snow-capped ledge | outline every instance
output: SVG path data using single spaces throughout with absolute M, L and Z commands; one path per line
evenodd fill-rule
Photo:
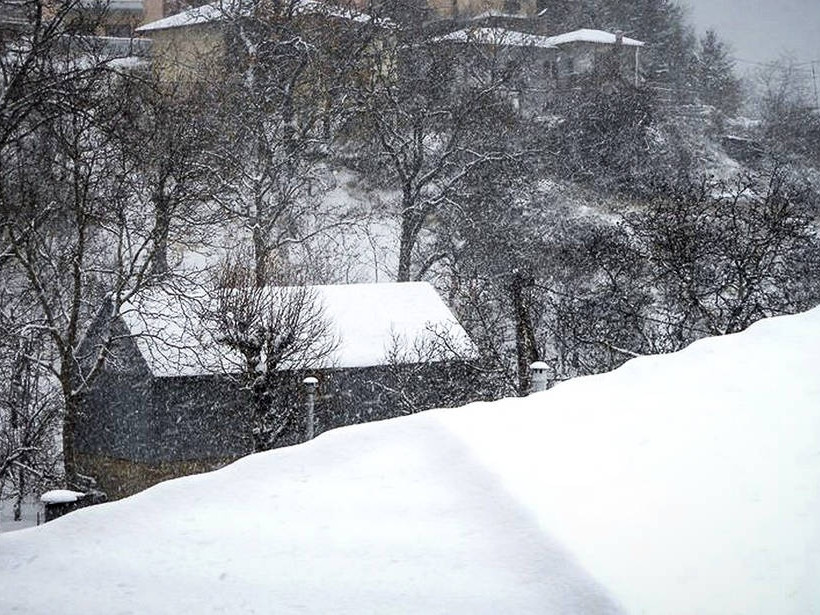
M 49 490 L 40 496 L 40 501 L 46 504 L 59 504 L 76 502 L 85 495 L 84 493 L 63 489 Z

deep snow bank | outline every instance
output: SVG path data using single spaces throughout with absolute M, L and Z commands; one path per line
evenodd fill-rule
M 818 310 L 759 323 L 743 334 L 701 341 L 679 354 L 636 359 L 613 373 L 574 380 L 543 394 L 337 430 L 301 446 L 249 457 L 221 471 L 166 483 L 124 501 L 79 511 L 43 527 L 0 535 L 0 612 L 85 613 L 501 613 L 804 614 L 820 610 L 820 315 Z

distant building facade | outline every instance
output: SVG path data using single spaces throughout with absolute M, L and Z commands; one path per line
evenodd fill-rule
M 152 51 L 155 69 L 161 81 L 172 82 L 209 81 L 219 79 L 228 67 L 233 69 L 251 64 L 259 59 L 250 55 L 247 47 L 248 41 L 239 35 L 239 28 L 230 26 L 250 25 L 257 19 L 273 28 L 280 23 L 301 32 L 303 37 L 314 38 L 309 44 L 340 45 L 343 38 L 353 35 L 358 27 L 381 27 L 382 22 L 354 8 L 339 7 L 319 0 L 299 0 L 288 5 L 267 5 L 260 2 L 238 0 L 234 2 L 211 2 L 137 27 L 136 34 L 153 40 Z
M 385 34 L 374 39 L 384 50 L 384 44 L 397 47 L 397 58 L 405 48 L 412 52 L 413 44 L 421 39 L 440 45 L 474 45 L 510 49 L 531 63 L 528 74 L 537 74 L 542 86 L 555 89 L 571 87 L 590 79 L 603 88 L 618 83 L 639 84 L 641 41 L 614 33 L 591 29 L 584 29 L 558 34 L 547 32 L 548 25 L 542 16 L 535 14 L 535 3 L 479 0 L 433 0 L 419 8 L 408 8 L 430 17 L 419 24 L 402 15 L 382 15 L 378 4 L 371 5 L 375 18 L 356 5 L 344 7 L 319 0 L 300 0 L 288 9 L 289 18 L 311 19 L 322 25 L 318 30 L 333 44 L 333 36 L 343 36 L 346 29 L 352 33 L 357 24 L 380 24 Z M 217 79 L 220 71 L 243 61 L 225 26 L 226 22 L 251 16 L 263 4 L 239 0 L 233 3 L 214 2 L 145 24 L 136 30 L 138 34 L 153 39 L 154 66 L 162 79 L 170 82 Z
M 144 20 L 144 11 L 143 0 L 109 0 L 102 2 L 95 0 L 84 0 L 74 3 L 58 4 L 44 3 L 42 14 L 38 17 L 35 4 L 27 0 L 0 0 L 0 31 L 9 30 L 24 32 L 31 28 L 37 18 L 47 20 L 55 14 L 65 14 L 66 30 L 72 34 L 107 37 L 132 38 L 135 30 Z

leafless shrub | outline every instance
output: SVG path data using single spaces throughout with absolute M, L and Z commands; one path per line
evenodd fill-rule
M 270 449 L 294 424 L 296 416 L 300 372 L 312 367 L 327 366 L 339 343 L 325 314 L 325 309 L 315 289 L 304 285 L 282 285 L 283 277 L 270 277 L 271 285 L 256 286 L 256 271 L 237 260 L 228 260 L 223 266 L 216 281 L 216 300 L 212 318 L 216 328 L 215 340 L 238 353 L 243 357 L 243 385 L 251 391 L 254 447 L 257 451 Z

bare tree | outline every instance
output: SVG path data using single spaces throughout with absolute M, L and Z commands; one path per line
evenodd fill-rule
M 233 61 L 226 75 L 221 104 L 232 111 L 225 123 L 231 136 L 219 153 L 224 180 L 219 200 L 230 218 L 239 222 L 250 236 L 258 285 L 267 279 L 266 265 L 274 261 L 288 262 L 291 250 L 315 238 L 351 223 L 351 211 L 341 211 L 321 199 L 329 184 L 323 162 L 336 127 L 350 111 L 346 93 L 362 67 L 365 51 L 373 35 L 373 24 L 357 11 L 317 3 L 295 1 L 255 5 L 252 10 L 240 3 L 228 8 L 222 18 L 223 32 Z
M 152 221 L 130 197 L 131 166 L 103 123 L 110 106 L 108 88 L 96 87 L 72 98 L 74 108 L 40 123 L 25 136 L 17 138 L 3 149 L 3 175 L 0 185 L 0 238 L 6 258 L 2 271 L 4 281 L 30 300 L 32 321 L 29 327 L 45 336 L 51 349 L 37 365 L 55 376 L 64 404 L 63 427 L 63 452 L 67 482 L 76 484 L 78 472 L 74 447 L 74 428 L 82 394 L 100 371 L 116 334 L 111 330 L 104 331 L 97 346 L 84 348 L 82 344 L 91 316 L 108 308 L 103 321 L 111 324 L 123 302 L 148 280 L 152 254 Z
M 816 90 L 810 87 L 812 80 L 812 72 L 807 64 L 799 64 L 790 58 L 784 58 L 773 65 L 760 69 L 757 74 L 757 83 L 759 94 L 757 100 L 757 110 L 762 119 L 762 133 L 767 149 L 779 159 L 793 160 L 817 164 L 820 160 L 820 114 Z
M 437 327 L 430 325 L 425 332 L 414 339 L 406 339 L 400 336 L 394 336 L 386 350 L 386 363 L 378 378 L 367 381 L 372 388 L 384 392 L 382 405 L 390 410 L 388 416 L 399 414 L 411 414 L 432 408 L 454 407 L 474 401 L 498 398 L 499 384 L 497 374 L 490 362 L 478 355 L 476 348 L 454 338 L 445 327 Z
M 6 395 L 0 404 L 0 499 L 10 495 L 14 498 L 13 517 L 15 521 L 21 520 L 21 509 L 24 499 L 39 488 L 60 482 L 61 477 L 60 458 L 58 442 L 58 430 L 61 407 L 59 397 L 54 390 L 46 387 L 40 379 L 40 371 L 24 365 L 25 372 L 12 373 Z
M 741 331 L 760 318 L 797 311 L 813 305 L 818 297 L 818 244 L 813 224 L 816 208 L 816 196 L 810 186 L 790 176 L 788 169 L 776 167 L 764 174 L 739 177 L 730 185 L 703 180 L 694 185 L 672 188 L 665 194 L 659 191 L 659 196 L 645 212 L 636 212 L 626 217 L 627 226 L 638 240 L 637 248 L 652 266 L 649 283 L 657 292 L 660 299 L 657 314 L 661 321 L 675 326 L 669 332 L 676 348 L 706 334 L 719 335 Z
M 130 188 L 135 198 L 149 205 L 153 210 L 152 248 L 153 252 L 152 274 L 162 275 L 170 272 L 169 253 L 173 244 L 194 245 L 205 242 L 210 224 L 218 220 L 211 201 L 219 185 L 219 174 L 214 169 L 214 154 L 223 127 L 222 112 L 215 103 L 214 87 L 206 84 L 196 88 L 161 83 L 154 74 L 146 73 L 135 78 L 121 79 L 112 84 L 115 89 L 110 98 L 128 102 L 107 111 L 115 116 L 108 129 L 119 145 L 129 169 Z
M 286 435 L 293 436 L 293 428 L 297 418 L 299 374 L 308 369 L 327 365 L 339 344 L 317 292 L 311 287 L 302 285 L 290 286 L 282 285 L 283 280 L 270 277 L 271 285 L 259 286 L 256 272 L 238 259 L 224 264 L 217 281 L 216 304 L 211 319 L 216 325 L 215 339 L 243 357 L 243 386 L 251 392 L 251 409 L 254 451 L 271 449 Z
M 113 69 L 114 55 L 104 52 L 102 41 L 82 35 L 93 31 L 104 16 L 104 12 L 83 10 L 86 4 L 81 0 L 68 0 L 56 3 L 45 0 L 0 0 L 0 48 L 0 147 L 27 135 L 42 123 L 77 110 L 77 99 L 96 90 Z
M 14 520 L 20 520 L 22 500 L 38 487 L 59 481 L 59 462 L 58 429 L 61 407 L 57 393 L 44 375 L 40 365 L 47 356 L 48 348 L 36 325 L 39 320 L 28 297 L 18 289 L 6 287 L 0 293 L 0 383 L 0 487 L 0 498 L 12 496 L 14 500 Z
M 399 193 L 397 211 L 400 224 L 397 281 L 418 280 L 438 258 L 435 254 L 413 267 L 420 235 L 440 209 L 451 204 L 457 190 L 466 176 L 481 166 L 504 155 L 496 146 L 499 125 L 507 123 L 514 105 L 511 97 L 504 87 L 515 72 L 515 64 L 495 53 L 488 47 L 468 44 L 456 44 L 430 39 L 383 47 L 377 65 L 389 68 L 373 71 L 371 79 L 363 83 L 360 94 L 362 132 L 373 148 L 373 160 L 361 163 L 377 177 L 381 167 L 384 183 Z

